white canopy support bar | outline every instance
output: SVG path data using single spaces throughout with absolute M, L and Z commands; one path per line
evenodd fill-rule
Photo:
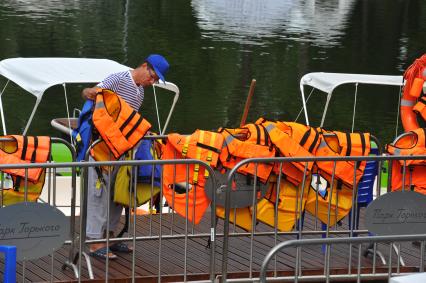
M 30 125 L 31 125 L 31 123 L 38 107 L 41 101 L 41 97 L 37 98 L 37 99 L 33 109 L 26 126 L 22 134 L 22 135 L 26 135 Z
M 167 118 L 161 133 L 159 134 L 163 134 L 165 133 L 173 112 L 176 104 L 179 98 L 180 91 L 178 87 L 174 84 L 170 82 L 163 82 L 161 81 L 153 86 L 158 87 L 159 87 L 170 91 L 175 93 L 171 107 Z
M 10 80 L 7 80 L 7 81 L 4 87 L 0 93 L 0 111 L 2 123 L 3 130 L 3 134 L 6 135 L 7 135 L 6 125 L 5 122 L 4 111 L 2 99 L 2 96 Z

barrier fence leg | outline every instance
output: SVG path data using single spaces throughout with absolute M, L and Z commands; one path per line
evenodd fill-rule
M 5 255 L 5 261 L 3 278 L 3 282 L 6 283 L 15 283 L 16 281 L 16 247 L 14 246 L 0 246 L 0 252 L 4 253 Z

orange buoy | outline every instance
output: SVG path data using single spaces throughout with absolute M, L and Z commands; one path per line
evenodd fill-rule
M 416 109 L 420 108 L 416 104 L 416 100 L 420 97 L 423 85 L 426 79 L 426 53 L 419 58 L 415 60 L 413 64 L 408 67 L 404 74 L 405 85 L 403 89 L 403 94 L 401 98 L 401 104 L 400 108 L 401 112 L 401 118 L 404 130 L 407 132 L 420 128 L 417 120 L 415 108 Z M 418 104 L 423 102 L 417 102 Z

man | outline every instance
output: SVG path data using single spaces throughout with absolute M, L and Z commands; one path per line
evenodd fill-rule
M 106 78 L 96 86 L 91 88 L 86 88 L 81 92 L 84 99 L 95 100 L 97 87 L 106 88 L 112 90 L 125 100 L 131 107 L 138 111 L 143 102 L 144 94 L 144 88 L 156 83 L 160 78 L 164 83 L 166 74 L 169 68 L 169 64 L 163 56 L 156 54 L 152 54 L 146 58 L 145 62 L 135 69 L 117 73 L 111 75 Z M 91 239 L 100 239 L 106 237 L 107 221 L 107 205 L 110 194 L 108 190 L 108 180 L 116 177 L 109 178 L 109 176 L 104 174 L 103 178 L 105 182 L 98 181 L 98 174 L 94 168 L 89 168 L 88 181 L 89 181 L 88 194 L 88 201 L 86 235 Z M 90 244 L 90 255 L 104 259 L 114 259 L 118 257 L 112 252 L 123 252 L 128 253 L 132 251 L 126 244 L 121 242 L 112 245 L 108 250 L 105 243 Z M 110 215 L 109 233 L 112 235 L 119 223 L 123 207 L 115 203 L 110 200 Z

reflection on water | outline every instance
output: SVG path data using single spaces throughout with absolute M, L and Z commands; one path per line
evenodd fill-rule
M 268 44 L 267 38 L 274 38 L 298 41 L 305 41 L 322 46 L 333 46 L 338 44 L 340 39 L 344 34 L 347 23 L 348 17 L 354 5 L 355 0 L 318 1 L 314 0 L 239 0 L 232 1 L 226 0 L 192 0 L 191 4 L 197 18 L 197 23 L 202 31 L 202 36 L 218 40 L 230 40 L 245 44 Z
M 67 11 L 78 9 L 80 1 L 74 1 L 52 0 L 3 0 L 3 8 L 7 11 L 6 15 L 15 15 L 22 16 L 28 18 L 35 19 L 39 19 L 49 17 L 53 14 L 61 14 L 65 17 Z

